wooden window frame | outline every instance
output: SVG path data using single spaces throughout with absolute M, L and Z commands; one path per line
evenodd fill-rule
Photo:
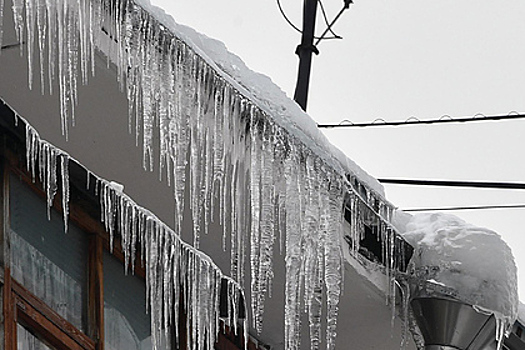
M 14 296 L 11 300 L 14 305 L 10 306 L 14 311 L 14 322 L 22 325 L 26 325 L 40 335 L 53 346 L 58 349 L 85 350 L 95 350 L 95 342 L 64 319 L 48 306 L 12 278 L 12 291 Z M 17 340 L 16 333 L 13 338 Z
M 87 272 L 88 276 L 87 329 L 85 334 L 75 327 L 11 277 L 9 244 L 5 244 L 3 255 L 4 268 L 0 273 L 4 274 L 3 312 L 4 316 L 4 350 L 17 350 L 17 323 L 27 327 L 52 346 L 59 350 L 104 350 L 104 299 L 103 250 L 109 251 L 124 264 L 124 257 L 120 237 L 115 236 L 113 247 L 110 247 L 110 237 L 102 223 L 84 210 L 82 204 L 71 200 L 69 204 L 69 219 L 87 235 L 89 240 Z M 38 179 L 33 180 L 31 176 L 25 169 L 25 161 L 3 145 L 0 150 L 0 192 L 2 212 L 0 216 L 0 247 L 4 244 L 10 224 L 9 209 L 9 174 L 16 176 L 35 193 L 45 200 L 46 196 Z M 245 343 L 243 334 L 236 335 L 227 327 L 223 325 L 219 333 L 214 348 L 218 350 L 234 350 L 243 349 Z M 179 349 L 187 349 L 186 331 L 184 327 L 186 315 L 181 309 L 179 329 Z M 140 250 L 137 254 L 134 274 L 142 278 L 147 275 L 141 262 Z M 61 191 L 55 195 L 52 208 L 62 214 Z M 262 350 L 266 348 L 249 337 L 247 344 L 247 350 Z
M 104 230 L 102 226 L 85 213 L 79 207 L 72 203 L 70 219 L 87 235 L 89 240 L 88 253 L 88 263 L 86 267 L 86 272 L 88 276 L 87 327 L 86 334 L 79 330 L 36 296 L 29 291 L 11 276 L 9 244 L 4 249 L 4 286 L 3 301 L 4 323 L 4 345 L 6 350 L 15 350 L 17 346 L 17 324 L 19 323 L 38 335 L 47 343 L 57 349 L 92 350 L 103 350 L 104 329 L 102 253 Z M 20 178 L 25 185 L 45 200 L 45 194 L 40 183 L 31 179 L 31 175 L 24 171 L 19 160 L 10 152 L 4 151 L 4 159 L 2 163 L 2 222 L 3 238 L 5 242 L 10 223 L 9 209 L 10 201 L 10 189 L 9 178 L 11 174 Z M 53 209 L 62 212 L 60 195 L 58 192 L 53 203 Z

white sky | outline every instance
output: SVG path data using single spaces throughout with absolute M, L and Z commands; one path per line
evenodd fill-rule
M 314 58 L 308 109 L 310 116 L 319 123 L 338 122 L 346 118 L 356 122 L 372 121 L 377 118 L 388 120 L 404 120 L 413 115 L 421 119 L 437 118 L 446 114 L 457 117 L 464 116 L 506 114 L 512 111 L 525 112 L 525 20 L 525 2 L 518 0 L 495 1 L 483 0 L 447 0 L 435 1 L 413 0 L 394 1 L 378 0 L 357 0 L 333 28 L 344 40 L 323 41 L 319 46 L 320 54 Z M 360 129 L 340 129 L 325 132 L 331 141 L 373 176 L 378 177 L 525 182 L 525 120 L 478 123 Z M 253 70 L 266 74 L 289 95 L 293 97 L 298 60 L 294 53 L 301 36 L 282 19 L 275 0 L 153 0 L 171 14 L 178 23 L 186 24 L 211 37 L 221 40 Z M 387 185 L 387 199 L 402 208 L 502 204 L 525 204 L 525 191 L 425 188 Z M 501 234 L 511 247 L 520 267 L 520 299 L 525 302 L 525 229 L 522 225 L 525 209 L 465 211 L 453 213 L 474 224 L 490 228 Z M 302 0 L 280 0 L 291 21 L 301 26 Z M 330 19 L 342 8 L 343 0 L 323 0 Z M 324 23 L 318 21 L 318 33 L 325 29 Z

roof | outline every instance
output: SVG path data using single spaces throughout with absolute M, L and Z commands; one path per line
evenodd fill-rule
M 220 44 L 177 25 L 158 10 L 146 4 L 125 0 L 114 14 L 114 7 L 94 9 L 97 16 L 88 18 L 73 2 L 64 3 L 72 15 L 64 19 L 56 8 L 46 3 L 46 12 L 51 21 L 68 26 L 78 37 L 78 42 L 47 36 L 52 43 L 58 41 L 58 55 L 50 54 L 50 65 L 59 65 L 57 77 L 51 67 L 49 81 L 59 80 L 60 112 L 64 134 L 68 133 L 80 95 L 79 82 L 90 75 L 98 47 L 111 58 L 120 86 L 129 103 L 130 127 L 136 131 L 137 142 L 143 146 L 143 166 L 147 171 L 157 167 L 162 176 L 166 175 L 173 191 L 176 221 L 169 229 L 181 236 L 184 212 L 189 206 L 194 249 L 199 248 L 201 233 L 207 233 L 213 217 L 212 208 L 219 208 L 223 242 L 230 241 L 230 276 L 249 290 L 253 328 L 260 333 L 268 295 L 273 281 L 274 253 L 278 230 L 286 257 L 281 265 L 286 272 L 285 324 L 284 337 L 288 348 L 299 348 L 302 290 L 306 291 L 307 303 L 316 304 L 309 311 L 310 317 L 319 320 L 321 308 L 327 310 L 327 349 L 335 345 L 335 327 L 343 278 L 343 250 L 348 248 L 340 237 L 344 220 L 341 210 L 346 204 L 352 217 L 349 233 L 354 243 L 358 241 L 364 224 L 374 223 L 380 232 L 378 236 L 388 247 L 395 230 L 390 224 L 393 206 L 384 199 L 381 186 L 336 150 L 317 129 L 313 121 L 267 79 L 250 71 Z M 115 225 L 126 234 L 128 228 L 112 215 L 113 205 L 122 213 L 130 200 L 116 185 L 102 181 L 103 187 L 104 220 L 110 232 Z M 39 27 L 27 33 L 29 39 L 19 38 L 33 48 L 31 38 L 43 38 L 47 28 Z M 95 126 L 103 130 L 113 116 L 111 111 L 104 111 L 109 119 Z M 386 275 L 391 276 L 391 258 L 386 256 Z M 31 141 L 27 145 L 29 160 L 36 150 Z M 249 256 L 250 274 L 245 276 L 245 256 Z M 36 111 L 32 121 L 47 124 Z M 323 302 L 316 293 L 322 289 L 327 297 Z M 39 140 L 32 131 L 27 134 L 27 140 Z M 306 265 L 314 270 L 304 279 Z M 98 152 L 112 152 L 102 145 Z M 26 28 L 25 23 L 17 22 L 17 28 Z M 15 7 L 15 21 L 23 20 L 23 16 L 17 16 Z M 66 149 L 85 147 L 69 144 Z M 155 224 L 158 229 L 166 230 L 163 224 Z M 395 249 L 385 249 L 387 256 Z M 91 107 L 81 111 L 88 115 Z M 49 67 L 40 66 L 42 73 Z M 63 161 L 65 152 L 58 153 Z

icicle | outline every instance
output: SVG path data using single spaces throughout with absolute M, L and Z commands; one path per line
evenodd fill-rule
M 191 175 L 190 202 L 193 224 L 194 246 L 198 248 L 202 226 L 202 221 L 204 217 L 205 196 L 204 192 L 206 188 L 205 181 L 206 172 L 205 167 L 206 158 L 205 153 L 206 129 L 203 118 L 201 97 L 202 98 L 205 75 L 203 68 L 203 64 L 198 56 L 193 54 L 191 57 L 191 75 L 195 77 L 189 79 L 189 97 L 195 102 L 190 104 L 190 108 L 192 116 L 190 119 L 190 171 Z
M 0 47 L 1 49 L 3 45 L 3 26 L 4 8 L 4 0 L 0 0 Z M 0 56 L 2 50 L 0 49 Z
M 24 21 L 23 12 L 24 4 L 24 0 L 13 0 L 12 5 L 13 17 L 17 39 L 18 43 L 22 44 L 24 41 Z M 20 45 L 20 53 L 22 56 L 23 50 L 23 45 Z
M 38 40 L 39 57 L 40 67 L 40 80 L 41 90 L 42 96 L 45 92 L 45 61 L 46 39 L 46 33 L 47 29 L 46 22 L 46 11 L 45 0 L 36 0 L 36 17 Z
M 412 334 L 415 345 L 418 350 L 424 350 L 425 348 L 424 338 L 423 337 L 415 319 L 415 317 L 411 308 L 408 309 L 409 312 L 408 315 L 408 326 L 411 334 Z
M 33 128 L 31 128 L 29 124 L 26 124 L 26 166 L 27 170 L 31 173 L 33 183 L 35 180 L 35 176 L 37 152 L 38 149 L 35 144 L 36 133 L 35 133 Z
M 92 174 L 90 170 L 86 169 L 86 190 L 90 190 L 90 183 Z
M 189 122 L 189 115 L 184 108 L 182 102 L 182 84 L 183 80 L 182 65 L 182 55 L 178 50 L 176 69 L 176 80 L 175 84 L 177 88 L 176 93 L 177 102 L 175 108 L 175 122 L 172 122 L 172 128 L 170 132 L 174 145 L 174 151 L 176 155 L 174 167 L 174 189 L 176 205 L 176 216 L 178 219 L 178 225 L 179 231 L 182 224 L 182 220 L 184 209 L 184 197 L 186 185 L 186 175 L 187 155 L 189 144 L 189 132 L 188 128 Z
M 48 41 L 47 49 L 48 53 L 48 71 L 49 93 L 52 94 L 53 92 L 53 83 L 55 80 L 56 55 L 57 41 L 57 27 L 56 29 L 57 23 L 56 2 L 51 0 L 44 0 L 45 2 L 47 16 L 47 23 L 48 33 L 47 37 Z
M 24 120 L 26 127 L 26 167 L 34 182 L 37 175 L 43 185 L 46 194 L 47 210 L 48 219 L 51 219 L 51 210 L 57 189 L 57 157 L 60 161 L 61 176 L 62 203 L 64 226 L 66 233 L 68 228 L 69 202 L 69 156 L 45 141 L 41 140 L 37 132 Z
M 68 139 L 68 111 L 67 109 L 68 105 L 66 101 L 67 90 L 68 86 L 66 80 L 66 59 L 67 61 L 66 52 L 66 33 L 69 28 L 66 28 L 65 11 L 66 1 L 56 3 L 57 19 L 58 24 L 57 28 L 58 40 L 57 44 L 58 48 L 58 77 L 59 85 L 60 107 L 60 111 L 62 134 Z
M 62 209 L 63 213 L 64 229 L 66 233 L 68 230 L 69 208 L 70 191 L 69 186 L 69 156 L 63 152 L 60 156 L 61 181 L 62 197 Z
M 78 8 L 78 13 L 79 41 L 79 45 L 80 57 L 79 57 L 81 76 L 81 81 L 85 86 L 88 82 L 88 70 L 89 60 L 88 35 L 88 24 L 87 22 L 88 18 L 86 13 L 87 9 L 86 0 L 77 0 Z
M 251 269 L 251 306 L 254 313 L 252 317 L 253 326 L 259 334 L 262 330 L 262 306 L 260 300 L 261 292 L 259 289 L 261 285 L 260 279 L 263 278 L 260 273 L 261 235 L 260 229 L 261 219 L 261 197 L 261 154 L 262 148 L 257 129 L 259 128 L 257 116 L 251 111 L 250 116 L 251 162 L 250 170 L 251 204 L 251 226 L 250 241 L 251 251 L 250 255 Z
M 40 151 L 41 159 L 40 168 L 41 176 L 43 173 L 43 181 L 46 193 L 48 209 L 48 219 L 51 220 L 51 209 L 53 205 L 54 198 L 57 190 L 57 180 L 56 176 L 57 162 L 57 151 L 54 147 L 47 143 L 41 143 L 40 147 L 41 147 Z
M 30 91 L 32 89 L 33 79 L 33 56 L 34 44 L 35 22 L 36 18 L 35 13 L 35 5 L 34 0 L 25 0 L 25 17 L 27 29 L 27 48 L 28 70 L 28 83 Z
M 297 176 L 296 170 L 298 166 L 295 159 L 296 155 L 293 152 L 285 162 L 286 192 L 286 208 L 287 212 L 286 225 L 286 255 L 285 259 L 286 265 L 285 298 L 285 349 L 295 350 L 300 348 L 300 285 L 299 272 L 301 265 L 301 252 L 300 215 L 301 209 L 297 202 L 299 196 Z
M 215 92 L 214 101 L 215 101 L 213 115 L 213 157 L 213 177 L 212 192 L 214 196 L 210 210 L 213 214 L 215 212 L 215 208 L 214 204 L 218 199 L 219 203 L 218 209 L 221 223 L 223 222 L 223 196 L 222 191 L 224 191 L 225 162 L 225 146 L 224 144 L 225 140 L 224 136 L 226 131 L 224 125 L 225 121 L 223 112 L 226 96 L 225 97 L 226 90 L 225 85 L 223 80 L 218 80 Z M 226 250 L 226 225 L 223 228 L 223 236 L 222 240 L 223 244 L 223 250 Z
M 143 134 L 143 166 L 145 170 L 153 171 L 153 131 L 155 114 L 154 114 L 152 97 L 153 93 L 153 86 L 152 81 L 154 78 L 154 73 L 152 70 L 152 65 L 156 48 L 151 47 L 155 40 L 156 32 L 150 20 L 146 20 L 144 31 L 146 44 L 143 50 L 143 56 L 144 64 L 142 74 L 142 102 L 143 110 L 142 114 Z
M 497 345 L 496 350 L 501 350 L 503 345 L 503 341 L 505 336 L 506 323 L 505 320 L 499 317 L 496 317 L 496 339 Z
M 242 103 L 240 99 L 235 99 L 233 95 L 229 95 L 232 116 L 230 121 L 225 116 L 225 149 L 230 149 L 231 151 L 225 153 L 226 164 L 228 164 L 228 171 L 225 171 L 225 183 L 228 187 L 223 192 L 223 215 L 222 213 L 224 227 L 230 229 L 231 239 L 231 274 L 235 280 L 242 284 L 244 283 L 244 274 L 245 252 L 247 243 L 250 236 L 244 233 L 252 232 L 248 224 L 249 207 L 251 206 L 251 202 L 247 193 L 247 189 L 250 185 L 249 178 L 250 173 L 248 164 L 252 161 L 248 143 L 250 138 L 240 119 L 246 105 Z M 231 207 L 232 211 L 224 210 Z
M 389 303 L 391 308 L 391 328 L 393 329 L 396 312 L 396 287 L 395 285 L 396 279 L 394 262 L 395 248 L 395 233 L 391 228 L 387 228 L 388 235 L 389 239 L 388 246 L 389 252 L 389 256 L 387 268 L 389 271 L 387 275 L 389 279 L 388 293 L 390 297 Z
M 167 343 L 170 337 L 169 330 L 171 320 L 171 316 L 173 301 L 173 294 L 174 284 L 172 280 L 173 273 L 171 268 L 172 264 L 170 260 L 172 249 L 174 242 L 172 242 L 171 236 L 164 231 L 162 236 L 163 242 L 160 248 L 161 248 L 160 256 L 164 257 L 162 263 L 163 263 L 162 270 L 163 274 L 162 277 L 163 281 L 162 288 L 163 297 L 162 295 L 163 306 L 162 304 L 163 312 L 163 321 L 162 328 L 164 331 L 163 338 Z M 168 343 L 166 348 L 170 348 Z
M 162 299 L 160 295 L 161 289 L 161 283 L 159 273 L 161 270 L 159 265 L 162 257 L 160 256 L 159 251 L 160 239 L 159 230 L 156 222 L 148 218 L 147 223 L 146 240 L 147 238 L 147 278 L 148 282 L 147 293 L 149 295 L 148 302 L 150 306 L 151 329 L 152 341 L 152 348 L 156 350 L 159 345 L 160 335 L 162 331 Z
M 405 350 L 407 346 L 408 342 L 409 323 L 410 293 L 410 287 L 408 283 L 404 280 L 396 281 L 400 288 L 401 294 L 401 312 L 402 324 L 401 341 L 400 350 Z
M 320 235 L 319 222 L 320 217 L 319 212 L 319 180 L 314 158 L 310 155 L 305 155 L 305 181 L 304 202 L 305 204 L 304 217 L 303 235 L 305 240 L 304 263 L 304 287 L 305 293 L 304 297 L 305 311 L 308 315 L 310 332 L 310 349 L 319 349 L 320 345 L 320 322 L 322 309 L 321 304 L 321 272 L 323 268 L 321 258 L 324 254 L 320 254 L 320 249 L 323 247 Z
M 327 312 L 326 349 L 335 349 L 336 328 L 337 326 L 338 306 L 340 298 L 342 281 L 343 269 L 340 235 L 343 217 L 342 216 L 343 198 L 341 186 L 335 178 L 331 178 L 329 192 L 329 198 L 330 222 L 326 240 L 324 256 L 325 260 L 325 273 L 324 277 L 327 302 Z
M 160 84 L 159 91 L 160 96 L 158 97 L 159 113 L 158 117 L 160 138 L 160 147 L 159 151 L 160 155 L 159 160 L 159 178 L 162 182 L 162 176 L 165 171 L 166 173 L 166 180 L 169 187 L 171 184 L 171 179 L 170 168 L 171 166 L 169 128 L 170 124 L 169 106 L 170 100 L 174 97 L 170 93 L 172 84 L 169 82 L 172 78 L 169 70 L 170 64 L 168 60 L 172 58 L 165 53 L 161 53 L 162 57 L 159 63 L 159 74 L 160 80 L 157 82 Z
M 283 256 L 284 250 L 284 239 L 286 231 L 286 180 L 284 170 L 284 160 L 286 156 L 286 142 L 280 128 L 276 128 L 276 131 L 274 135 L 275 157 L 274 168 L 276 183 L 275 187 L 276 205 L 275 213 L 277 222 L 276 225 L 276 229 L 279 236 L 279 254 Z

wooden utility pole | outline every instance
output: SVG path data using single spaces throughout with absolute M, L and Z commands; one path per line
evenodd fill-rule
M 318 0 L 304 0 L 303 15 L 303 27 L 301 44 L 296 48 L 296 53 L 299 57 L 299 64 L 298 75 L 294 97 L 294 99 L 301 107 L 305 112 L 306 110 L 309 86 L 312 57 L 312 53 L 318 54 L 319 52 L 313 44 L 315 27 L 317 7 Z

